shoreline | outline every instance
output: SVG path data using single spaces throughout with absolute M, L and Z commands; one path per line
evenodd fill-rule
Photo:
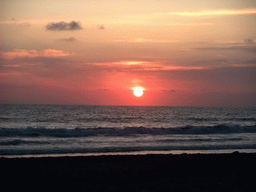
M 151 151 L 138 151 L 118 152 L 105 152 L 85 153 L 64 153 L 44 154 L 30 154 L 10 155 L 0 155 L 0 158 L 32 158 L 53 157 L 77 157 L 98 156 L 102 156 L 129 155 L 152 155 L 150 154 L 159 155 L 166 155 L 171 154 L 175 155 L 188 154 L 228 154 L 236 152 L 243 153 L 256 153 L 256 149 L 221 149 L 219 150 L 175 150 Z
M 2 190 L 20 189 L 35 190 L 41 189 L 46 190 L 73 190 L 96 191 L 254 191 L 256 189 L 255 182 L 255 176 L 256 168 L 255 163 L 256 157 L 256 153 L 248 153 L 232 152 L 234 153 L 214 154 L 158 154 L 136 155 L 118 155 L 55 157 L 25 158 L 0 158 L 0 179 Z

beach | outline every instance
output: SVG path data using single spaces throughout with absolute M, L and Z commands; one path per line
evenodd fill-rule
M 234 153 L 222 154 L 160 154 L 138 155 L 112 155 L 90 156 L 62 157 L 4 158 L 0 158 L 1 176 L 0 180 L 2 191 L 26 189 L 24 190 L 73 190 L 96 191 L 253 191 L 256 189 L 255 182 L 255 176 L 256 168 L 255 163 L 256 157 L 256 153 L 246 153 L 232 152 Z

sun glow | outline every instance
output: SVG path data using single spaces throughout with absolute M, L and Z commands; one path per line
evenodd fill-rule
M 143 93 L 144 88 L 138 87 L 134 88 L 133 89 L 133 93 L 136 97 L 140 97 L 144 94 Z

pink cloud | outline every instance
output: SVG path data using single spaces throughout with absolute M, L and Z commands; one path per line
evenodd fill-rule
M 13 50 L 15 51 L 8 52 L 4 52 L 2 53 L 2 57 L 5 59 L 25 58 L 29 58 L 44 57 L 50 58 L 55 57 L 64 57 L 69 56 L 74 53 L 67 52 L 61 51 L 63 50 L 48 49 L 44 50 L 40 52 L 39 52 L 36 50 L 17 49 L 15 49 Z

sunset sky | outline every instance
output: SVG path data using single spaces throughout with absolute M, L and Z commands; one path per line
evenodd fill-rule
M 94 105 L 138 105 L 183 106 L 256 106 L 256 0 L 115 0 L 0 0 L 0 104 L 71 104 Z M 135 97 L 132 90 L 136 87 L 141 87 L 145 90 L 143 96 Z

